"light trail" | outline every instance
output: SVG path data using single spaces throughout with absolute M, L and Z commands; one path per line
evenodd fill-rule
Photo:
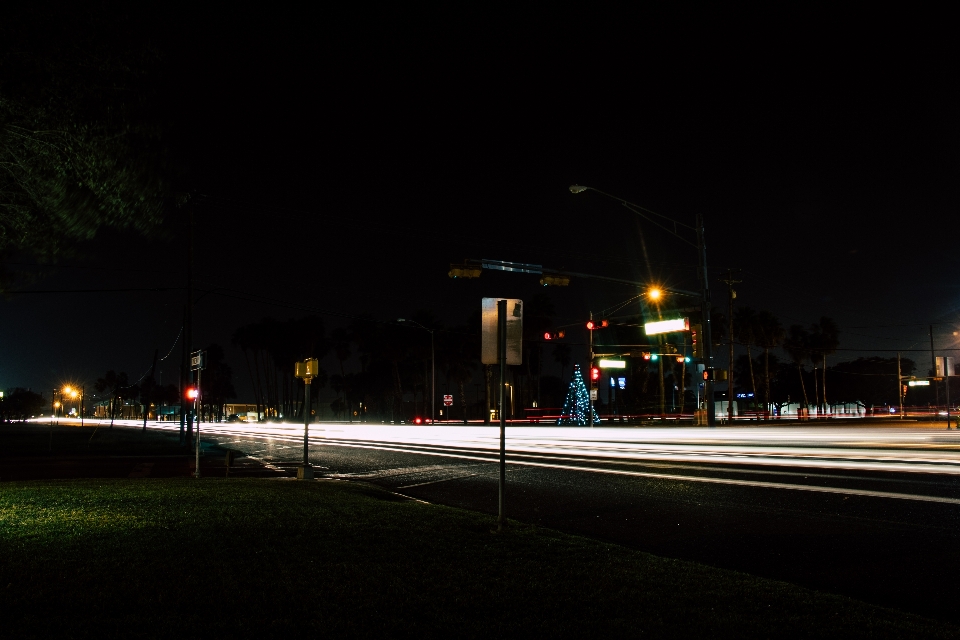
M 960 476 L 960 432 L 922 428 L 865 426 L 831 427 L 637 428 L 586 428 L 539 426 L 509 427 L 507 431 L 508 464 L 652 478 L 941 502 L 960 505 L 960 500 L 948 497 L 718 477 L 716 473 L 758 473 L 744 465 L 768 470 L 772 475 L 799 475 L 776 469 L 788 467 L 810 469 L 817 478 L 833 477 L 815 472 L 847 470 Z M 324 446 L 371 449 L 495 463 L 499 445 L 498 426 L 390 425 L 319 423 L 310 425 L 310 443 L 321 451 Z M 285 446 L 283 453 L 299 451 L 304 425 L 288 423 L 201 423 L 201 437 L 223 437 L 236 444 L 238 439 L 263 438 Z M 714 476 L 697 476 L 614 468 L 635 465 L 696 468 Z M 179 430 L 177 423 L 149 423 L 150 428 Z M 136 421 L 116 421 L 127 426 L 143 426 Z

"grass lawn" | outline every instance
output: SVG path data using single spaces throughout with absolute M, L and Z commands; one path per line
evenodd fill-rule
M 7 456 L 94 456 L 125 455 L 129 456 L 150 455 L 183 455 L 191 452 L 179 445 L 179 433 L 150 429 L 143 431 L 126 427 L 115 427 L 111 430 L 108 425 L 93 424 L 88 421 L 82 428 L 79 424 L 62 424 L 53 427 L 40 423 L 8 423 L 0 425 L 0 459 Z
M 399 499 L 371 486 L 333 481 L 308 482 L 244 479 L 14 481 L 0 484 L 0 580 L 5 613 L 1 623 L 5 637 L 94 637 L 98 638 L 267 636 L 284 638 L 300 632 L 315 637 L 487 637 L 529 635 L 537 637 L 956 637 L 960 630 L 944 624 L 775 581 L 654 556 L 614 545 L 515 523 L 506 534 L 492 535 L 490 516 Z

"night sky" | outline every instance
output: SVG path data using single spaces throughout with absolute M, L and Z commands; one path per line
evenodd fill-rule
M 907 40 L 893 26 L 860 16 L 615 13 L 410 9 L 392 15 L 372 10 L 301 13 L 265 8 L 178 16 L 159 10 L 128 18 L 163 54 L 161 103 L 172 149 L 197 191 L 197 291 L 195 326 L 195 345 L 219 342 L 226 347 L 241 397 L 249 388 L 240 353 L 228 345 L 235 328 L 265 316 L 283 319 L 319 312 L 330 330 L 365 312 L 386 321 L 428 308 L 449 325 L 463 323 L 484 296 L 529 298 L 542 290 L 536 276 L 485 272 L 478 281 L 449 280 L 448 265 L 469 258 L 493 258 L 697 290 L 696 251 L 596 193 L 570 194 L 569 184 L 587 184 L 688 224 L 703 214 L 714 303 L 726 307 L 726 287 L 716 280 L 729 267 L 743 269 L 736 304 L 773 311 L 785 326 L 832 316 L 842 329 L 835 363 L 865 355 L 895 356 L 898 349 L 925 364 L 930 323 L 939 349 L 958 345 L 957 210 L 960 128 L 956 45 L 917 31 Z M 166 238 L 146 239 L 127 233 L 104 232 L 72 259 L 27 287 L 33 290 L 94 290 L 83 293 L 14 294 L 0 301 L 0 388 L 50 389 L 66 381 L 92 381 L 109 369 L 126 371 L 135 380 L 172 347 L 180 329 L 186 254 L 174 210 Z M 637 293 L 628 286 L 575 279 L 569 288 L 550 290 L 560 324 L 576 323 Z M 163 364 L 163 381 L 175 381 L 179 348 Z M 125 287 L 167 290 L 117 292 Z

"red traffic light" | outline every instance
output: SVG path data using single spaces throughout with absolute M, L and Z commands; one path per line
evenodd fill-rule
M 186 391 L 186 398 L 190 400 L 195 400 L 199 395 L 199 390 L 195 387 L 189 387 Z
M 586 328 L 589 330 L 593 330 L 596 328 L 596 324 L 591 320 L 586 323 Z
M 593 330 L 598 328 L 609 327 L 609 321 L 605 319 L 604 320 L 596 321 L 591 320 L 586 323 L 586 328 L 589 330 Z
M 553 334 L 549 332 L 545 332 L 543 336 L 544 340 L 549 340 L 553 339 Z
M 600 376 L 600 369 L 597 367 L 591 367 L 590 373 L 591 381 L 595 381 L 599 380 Z
M 649 352 L 643 352 L 642 355 L 643 359 L 648 361 L 651 360 L 651 353 Z
M 549 331 L 543 334 L 543 340 L 563 339 L 565 335 L 564 331 L 560 331 L 550 332 Z

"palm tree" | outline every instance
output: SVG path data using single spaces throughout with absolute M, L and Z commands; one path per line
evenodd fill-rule
M 765 408 L 769 408 L 770 398 L 770 379 L 769 356 L 770 350 L 779 347 L 783 342 L 785 338 L 785 331 L 778 318 L 768 311 L 764 310 L 757 313 L 756 324 L 759 343 L 764 349 L 765 403 Z
M 802 366 L 805 361 L 810 358 L 810 335 L 801 325 L 795 324 L 790 327 L 789 334 L 784 341 L 783 347 L 796 365 L 797 366 L 804 398 L 804 408 L 808 403 L 808 399 L 803 378 Z
M 344 387 L 343 381 L 345 377 L 344 362 L 351 356 L 350 341 L 350 333 L 344 328 L 340 327 L 332 331 L 331 336 L 334 352 L 339 363 L 340 374 L 331 378 L 331 386 L 333 383 L 333 378 L 338 378 L 337 383 L 337 387 L 333 390 L 339 395 L 342 391 Z
M 813 353 L 819 355 L 822 363 L 821 385 L 824 413 L 828 407 L 825 388 L 826 356 L 835 353 L 839 345 L 839 329 L 835 321 L 828 317 L 821 317 L 818 323 L 811 324 L 810 345 Z
M 104 377 L 97 379 L 94 385 L 95 390 L 99 393 L 109 392 L 110 401 L 110 428 L 112 429 L 116 412 L 116 408 L 117 402 L 120 398 L 120 391 L 128 388 L 128 377 L 126 373 L 122 372 L 118 374 L 115 371 L 111 370 L 106 373 Z

